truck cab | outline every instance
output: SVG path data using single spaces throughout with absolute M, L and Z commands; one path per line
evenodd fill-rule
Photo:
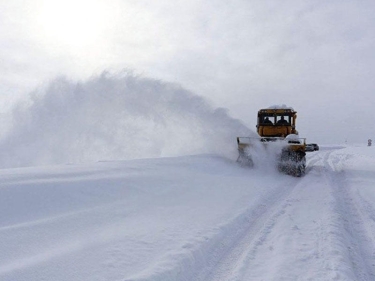
M 257 125 L 256 125 L 259 136 L 266 138 L 270 138 L 277 137 L 284 138 L 289 135 L 292 134 L 298 135 L 295 124 L 297 116 L 297 112 L 292 109 L 262 109 L 258 111 Z

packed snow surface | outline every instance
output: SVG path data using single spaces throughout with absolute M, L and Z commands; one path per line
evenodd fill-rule
M 102 162 L 91 164 L 57 165 L 0 170 L 0 280 L 37 281 L 43 280 L 90 281 L 100 280 L 143 281 L 193 280 L 197 281 L 226 280 L 375 280 L 375 147 L 339 147 L 324 147 L 307 155 L 307 174 L 300 178 L 294 178 L 264 167 L 251 169 L 241 167 L 224 156 L 208 155 Z

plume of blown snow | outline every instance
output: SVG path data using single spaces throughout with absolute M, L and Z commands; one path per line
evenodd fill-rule
M 251 140 L 251 145 L 245 152 L 246 156 L 251 159 L 254 165 L 254 168 L 267 173 L 270 174 L 274 173 L 278 173 L 278 164 L 281 151 L 285 147 L 285 143 L 281 142 L 276 142 L 264 143 L 258 140 L 260 138 L 255 138 Z
M 230 117 L 224 108 L 215 109 L 204 99 L 188 91 L 177 85 L 134 75 L 130 73 L 116 74 L 103 73 L 83 82 L 74 82 L 64 78 L 55 79 L 44 88 L 33 92 L 30 103 L 26 106 L 16 106 L 12 113 L 13 126 L 0 142 L 0 148 L 2 152 L 0 163 L 1 167 L 13 167 L 70 163 L 91 162 L 103 160 L 117 160 L 174 156 L 197 154 L 217 154 L 232 158 L 236 156 L 236 136 L 243 136 L 255 134 L 239 121 Z

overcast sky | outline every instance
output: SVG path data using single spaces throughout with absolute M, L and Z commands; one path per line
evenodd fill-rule
M 157 0 L 0 0 L 0 87 L 2 108 L 4 112 L 14 100 L 22 99 L 37 87 L 59 75 L 63 75 L 73 79 L 84 79 L 105 70 L 115 71 L 128 68 L 149 77 L 177 83 L 199 95 L 208 98 L 214 106 L 228 108 L 230 115 L 241 120 L 251 128 L 255 127 L 257 109 L 283 103 L 294 108 L 299 112 L 298 127 L 301 136 L 306 136 L 310 141 L 327 143 L 358 142 L 366 143 L 368 138 L 375 138 L 375 58 L 374 54 L 375 46 L 375 2 L 371 0 L 330 0 L 324 1 L 306 0 L 210 0 Z

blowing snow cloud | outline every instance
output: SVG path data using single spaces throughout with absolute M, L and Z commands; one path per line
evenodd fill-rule
M 10 167 L 68 163 L 89 162 L 103 160 L 115 160 L 186 155 L 190 154 L 213 153 L 232 157 L 236 148 L 235 139 L 236 135 L 248 135 L 252 133 L 239 121 L 230 117 L 224 109 L 215 109 L 202 98 L 176 85 L 130 74 L 112 74 L 104 73 L 83 82 L 73 82 L 63 78 L 56 79 L 43 89 L 35 91 L 28 106 L 17 106 L 13 112 L 13 127 L 2 139 L 0 146 L 3 156 L 0 163 L 1 167 Z

